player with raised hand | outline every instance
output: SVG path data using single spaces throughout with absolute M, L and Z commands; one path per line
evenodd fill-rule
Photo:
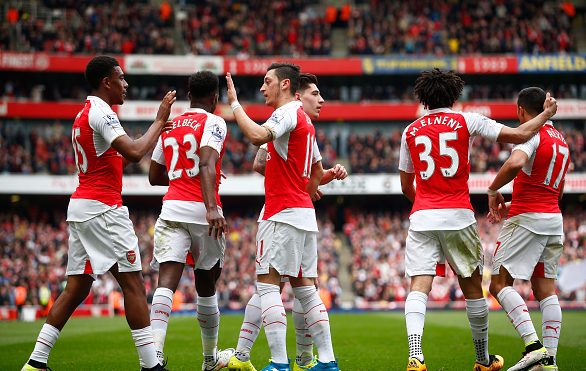
M 554 284 L 563 247 L 563 220 L 559 205 L 563 192 L 565 177 L 570 161 L 569 147 L 562 135 L 554 128 L 550 120 L 539 131 L 525 143 L 516 146 L 488 189 L 490 220 L 496 222 L 508 214 L 497 241 L 493 259 L 490 292 L 499 301 L 525 345 L 525 351 L 520 361 L 508 371 L 526 370 L 534 366 L 533 370 L 557 370 L 556 356 L 561 326 L 562 314 Z M 518 95 L 517 108 L 519 120 L 523 124 L 543 112 L 543 101 L 546 94 L 541 88 L 531 87 L 522 90 Z M 530 280 L 535 298 L 539 301 L 542 314 L 542 329 L 543 345 L 539 340 L 525 302 L 513 287 L 514 279 Z M 514 179 L 512 201 L 506 204 L 498 190 Z
M 250 360 L 250 352 L 262 326 L 262 319 L 259 296 L 256 292 L 247 304 L 235 354 L 231 359 L 227 369 L 231 371 L 256 371 Z M 301 303 L 295 297 L 292 315 L 295 327 L 297 355 L 293 365 L 293 371 L 300 371 L 314 367 L 317 363 L 313 355 L 313 340 L 309 333 Z M 299 87 L 295 95 L 295 99 L 301 102 L 305 113 L 313 120 L 318 119 L 324 101 L 317 86 L 317 77 L 309 73 L 301 73 Z M 316 158 L 317 162 L 312 165 L 312 174 L 309 182 L 316 181 L 323 185 L 335 180 L 344 180 L 348 175 L 345 167 L 337 163 L 333 168 L 323 171 L 321 160 Z M 264 176 L 266 167 L 267 155 L 267 145 L 263 144 L 259 149 L 255 158 L 253 167 L 256 172 Z M 318 189 L 313 197 L 313 201 L 319 200 L 323 194 Z M 313 281 L 317 288 L 317 277 Z M 285 282 L 281 282 L 281 292 Z
M 126 207 L 122 205 L 121 191 L 122 187 L 122 168 L 130 162 L 138 162 L 153 146 L 167 122 L 171 107 L 175 100 L 175 92 L 168 92 L 160 105 L 155 121 L 141 138 L 133 140 L 127 136 L 111 106 L 123 104 L 128 86 L 117 59 L 107 56 L 96 56 L 86 66 L 85 77 L 91 88 L 91 95 L 87 98 L 84 109 L 77 115 L 72 128 L 72 138 L 79 181 L 79 185 L 71 197 L 67 213 L 70 230 L 67 270 L 67 285 L 50 310 L 46 322 L 40 332 L 34 350 L 22 371 L 46 370 L 49 354 L 61 331 L 73 312 L 86 298 L 97 275 L 111 272 L 123 290 L 126 317 L 138 354 L 142 371 L 160 371 L 167 370 L 157 361 L 145 292 L 138 241 Z
M 246 137 L 257 147 L 268 142 L 265 178 L 265 206 L 257 236 L 257 288 L 265 331 L 271 352 L 271 363 L 262 370 L 269 371 L 290 370 L 286 347 L 286 316 L 280 293 L 281 276 L 288 276 L 295 296 L 299 299 L 309 326 L 309 330 L 318 350 L 318 361 L 313 370 L 338 370 L 331 341 L 329 321 L 326 308 L 317 293 L 313 280 L 317 275 L 317 224 L 312 199 L 317 190 L 319 182 L 311 181 L 311 166 L 319 151 L 315 139 L 315 129 L 310 119 L 295 98 L 300 79 L 299 67 L 290 63 L 273 63 L 268 67 L 261 90 L 267 105 L 276 110 L 261 127 L 248 117 L 238 102 L 235 88 L 230 73 L 226 76 L 228 87 L 228 101 L 231 105 L 237 122 Z
M 170 185 L 164 197 L 161 213 L 155 225 L 153 267 L 159 268 L 158 286 L 153 297 L 151 312 L 151 322 L 154 333 L 155 345 L 160 362 L 164 361 L 163 350 L 174 294 L 181 278 L 186 263 L 194 266 L 195 286 L 198 294 L 197 303 L 197 314 L 201 332 L 204 359 L 202 371 L 214 371 L 226 367 L 233 353 L 233 349 L 218 351 L 217 346 L 220 316 L 216 294 L 216 284 L 222 270 L 226 245 L 225 236 L 227 225 L 224 217 L 218 192 L 221 176 L 221 160 L 225 150 L 224 143 L 228 128 L 222 118 L 213 114 L 218 104 L 219 78 L 211 71 L 200 71 L 191 75 L 189 79 L 189 91 L 190 107 L 186 112 L 172 120 L 171 130 L 162 134 L 153 153 L 148 179 L 152 185 Z
M 405 313 L 409 347 L 408 371 L 426 370 L 421 344 L 428 296 L 431 289 L 434 276 L 445 275 L 446 259 L 454 271 L 466 300 L 466 308 L 476 352 L 475 371 L 493 371 L 503 367 L 503 358 L 488 354 L 488 307 L 483 295 L 482 284 L 483 253 L 473 209 L 470 203 L 468 184 L 470 166 L 469 159 L 471 146 L 475 135 L 498 142 L 523 143 L 536 134 L 547 120 L 557 111 L 556 101 L 548 95 L 543 100 L 545 111 L 516 128 L 510 128 L 479 114 L 455 112 L 451 108 L 460 96 L 465 82 L 452 71 L 446 72 L 435 68 L 430 71 L 423 71 L 414 88 L 414 94 L 429 112 L 406 127 L 402 137 L 399 168 L 402 190 L 406 197 L 414 203 L 411 213 L 405 252 L 405 266 L 406 276 L 411 277 L 410 291 L 405 302 Z

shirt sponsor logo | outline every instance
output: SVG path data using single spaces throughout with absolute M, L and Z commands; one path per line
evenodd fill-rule
M 136 260 L 136 253 L 133 251 L 128 251 L 126 255 L 127 255 L 127 259 L 132 265 Z

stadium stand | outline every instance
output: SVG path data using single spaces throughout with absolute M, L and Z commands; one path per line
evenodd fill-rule
M 260 0 L 237 3 L 218 1 L 209 1 L 192 4 L 184 2 L 175 11 L 181 12 L 180 21 L 174 24 L 168 2 L 157 7 L 144 0 L 120 2 L 106 1 L 97 5 L 90 2 L 49 0 L 40 9 L 14 8 L 9 22 L 0 29 L 0 48 L 5 50 L 40 51 L 70 54 L 76 53 L 157 54 L 192 53 L 196 55 L 233 55 L 238 57 L 287 55 L 292 56 L 330 55 L 332 51 L 332 27 L 346 29 L 349 54 L 366 55 L 401 54 L 435 55 L 458 54 L 548 53 L 571 52 L 576 50 L 571 24 L 575 11 L 558 3 L 554 5 L 543 2 L 530 3 L 518 1 L 450 2 L 411 1 L 407 4 L 374 1 L 362 2 L 337 9 L 305 0 L 276 2 L 270 7 Z M 56 10 L 60 17 L 48 23 L 44 15 L 49 9 Z M 176 48 L 174 34 L 177 27 L 181 36 L 181 46 Z M 14 29 L 20 30 L 20 36 L 11 38 L 10 32 Z
M 409 280 L 404 277 L 404 255 L 405 241 L 409 225 L 407 212 L 393 212 L 375 213 L 357 210 L 347 210 L 344 231 L 349 240 L 353 253 L 351 273 L 353 282 L 352 287 L 359 308 L 362 301 L 376 302 L 381 301 L 403 301 L 409 289 Z M 584 222 L 586 215 L 582 209 L 564 212 L 564 225 L 565 243 L 560 265 L 573 260 L 586 258 L 586 226 Z M 456 278 L 451 270 L 447 270 L 447 277 L 437 278 L 429 297 L 431 301 L 448 302 L 464 300 Z M 477 214 L 476 217 L 485 254 L 485 276 L 490 274 L 490 264 L 496 241 L 502 224 L 492 225 L 484 215 Z M 526 281 L 516 280 L 515 285 L 526 299 L 535 300 L 532 294 L 530 283 Z M 573 300 L 584 297 L 586 286 L 574 292 L 560 292 L 559 296 L 565 300 Z M 489 292 L 487 284 L 489 280 L 485 280 L 485 291 Z
M 49 289 L 53 300 L 60 294 L 64 287 L 68 245 L 68 227 L 64 212 L 58 212 L 51 216 L 49 211 L 33 207 L 27 216 L 22 216 L 16 213 L 0 213 L 0 267 L 3 273 L 0 277 L 0 305 L 15 305 L 16 288 L 23 286 L 26 290 L 26 304 L 39 305 L 39 290 L 43 287 Z M 218 283 L 218 296 L 221 307 L 240 309 L 246 304 L 256 289 L 255 260 L 255 239 L 257 227 L 256 217 L 243 217 L 236 216 L 229 218 L 230 230 L 227 239 L 226 258 L 222 275 Z M 340 289 L 337 280 L 338 261 L 337 252 L 341 247 L 341 243 L 334 232 L 334 225 L 325 216 L 319 219 L 320 232 L 318 236 L 320 252 L 318 269 L 322 286 L 332 293 L 334 303 L 339 305 Z M 158 215 L 158 210 L 151 210 L 147 212 L 130 212 L 139 243 L 148 298 L 152 298 L 156 285 L 158 274 L 148 265 L 152 259 L 154 225 Z M 110 274 L 98 277 L 85 304 L 108 304 L 109 296 L 113 290 L 120 290 Z M 195 303 L 196 295 L 193 283 L 193 269 L 186 268 L 179 285 L 185 303 Z M 292 301 L 292 290 L 287 290 L 284 295 Z
M 20 173 L 24 174 L 39 173 L 60 175 L 76 173 L 69 130 L 59 119 L 49 124 L 32 126 L 0 124 L 0 173 Z M 397 125 L 390 128 L 378 127 L 368 133 L 352 131 L 345 142 L 338 144 L 339 140 L 332 140 L 322 128 L 317 130 L 317 139 L 325 169 L 333 166 L 340 157 L 341 146 L 345 146 L 344 153 L 348 153 L 349 171 L 353 174 L 398 173 L 398 162 L 400 142 L 403 128 Z M 257 148 L 244 138 L 238 130 L 234 132 L 229 131 L 226 141 L 226 150 L 222 166 L 223 171 L 227 174 L 252 174 L 252 164 Z M 471 173 L 496 172 L 508 157 L 510 153 L 510 146 L 476 137 L 474 145 L 475 156 L 471 156 Z M 567 139 L 571 153 L 571 161 L 569 172 L 586 172 L 586 130 L 557 123 L 556 127 Z M 150 159 L 150 153 L 138 163 L 130 165 L 124 169 L 125 174 L 148 174 Z M 130 135 L 137 139 L 142 133 L 143 125 L 124 125 Z

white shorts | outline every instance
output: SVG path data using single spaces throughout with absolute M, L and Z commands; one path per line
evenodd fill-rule
M 106 273 L 117 262 L 119 272 L 142 271 L 140 252 L 138 246 L 138 239 L 135 233 L 132 222 L 129 218 L 128 208 L 123 206 L 118 208 L 109 210 L 86 221 L 81 222 L 69 221 L 70 232 L 69 241 L 68 261 L 66 275 L 90 274 L 95 279 L 97 275 Z
M 499 274 L 501 265 L 505 268 L 513 278 L 520 279 L 529 280 L 532 276 L 556 279 L 557 277 L 559 263 L 563 249 L 563 241 L 561 235 L 539 235 L 519 225 L 505 221 L 497 241 L 492 263 L 492 275 Z
M 256 271 L 257 275 L 268 274 L 270 267 L 274 268 L 281 276 L 300 277 L 317 277 L 317 233 L 299 229 L 285 223 L 263 220 L 259 224 L 256 240 Z
M 223 266 L 226 244 L 225 238 L 223 235 L 216 240 L 212 236 L 208 236 L 209 225 L 169 221 L 159 218 L 155 224 L 154 237 L 154 249 L 153 258 L 151 265 L 154 269 L 158 269 L 159 263 L 171 261 L 174 262 L 186 263 L 194 266 L 194 269 L 209 270 L 213 268 L 219 260 L 221 269 Z
M 482 275 L 483 264 L 483 251 L 476 222 L 460 230 L 447 230 L 415 231 L 409 229 L 406 242 L 405 257 L 405 273 L 407 277 L 423 275 L 444 276 L 446 271 L 445 263 L 446 259 L 455 273 L 462 277 L 470 277 L 478 266 Z

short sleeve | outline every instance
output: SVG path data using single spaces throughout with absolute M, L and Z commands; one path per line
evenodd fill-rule
M 162 138 L 160 135 L 152 154 L 151 160 L 152 160 L 158 163 L 158 164 L 166 166 L 166 165 L 163 148 L 162 143 Z
M 511 152 L 515 150 L 521 150 L 526 153 L 529 158 L 530 158 L 535 154 L 540 142 L 540 135 L 541 134 L 537 133 L 525 143 L 519 144 L 514 146 Z
M 399 170 L 403 171 L 407 173 L 414 173 L 414 169 L 410 151 L 407 144 L 406 139 L 407 128 L 403 133 L 401 140 L 400 154 L 399 163 Z
M 117 115 L 114 111 L 106 112 L 100 111 L 101 115 L 95 120 L 90 120 L 89 124 L 94 130 L 100 134 L 109 145 L 116 139 L 121 136 L 126 135 L 126 133 L 122 127 Z
M 504 125 L 497 122 L 483 115 L 476 113 L 462 113 L 465 119 L 471 137 L 476 136 L 480 136 L 484 138 L 488 139 L 492 141 L 496 141 Z
M 314 164 L 322 160 L 322 157 L 320 151 L 319 153 L 319 148 L 316 140 L 313 141 L 313 145 L 312 154 L 313 152 L 312 164 Z
M 213 147 L 219 154 L 222 151 L 227 132 L 227 126 L 225 122 L 221 117 L 213 115 L 209 115 L 204 128 L 200 145 L 200 148 L 206 146 Z
M 271 116 L 262 126 L 268 128 L 273 133 L 274 139 L 276 139 L 289 132 L 295 129 L 297 124 L 296 120 L 296 116 L 291 115 L 290 110 L 287 111 L 275 110 Z

